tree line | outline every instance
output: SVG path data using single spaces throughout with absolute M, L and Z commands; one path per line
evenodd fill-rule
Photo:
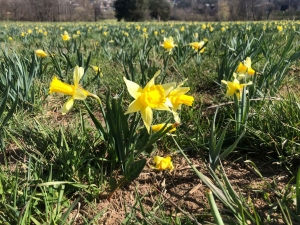
M 101 19 L 110 19 L 115 18 L 119 21 L 140 21 L 153 19 L 166 21 L 167 20 L 209 21 L 242 20 L 279 19 L 278 15 L 285 18 L 292 19 L 297 19 L 297 10 L 298 0 L 292 0 L 283 1 L 275 0 L 0 0 L 0 20 L 29 21 L 95 21 Z

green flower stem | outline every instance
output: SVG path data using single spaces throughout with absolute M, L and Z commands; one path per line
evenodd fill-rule
M 211 210 L 212 214 L 217 225 L 224 225 L 223 221 L 220 214 L 216 204 L 211 190 L 209 188 L 206 192 L 206 197 L 207 195 L 208 200 Z

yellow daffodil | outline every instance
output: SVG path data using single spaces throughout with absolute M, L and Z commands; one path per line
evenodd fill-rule
M 176 88 L 171 91 L 167 96 L 167 97 L 171 103 L 172 107 L 173 117 L 174 115 L 174 120 L 178 123 L 180 123 L 180 119 L 177 110 L 179 110 L 180 109 L 182 104 L 189 106 L 193 106 L 192 105 L 194 101 L 194 97 L 193 96 L 185 95 L 190 89 L 189 87 L 182 87 L 182 86 L 187 79 L 182 82 L 178 84 Z
M 254 71 L 251 67 L 251 59 L 252 58 L 248 57 L 244 60 L 243 64 L 241 61 L 236 71 L 240 76 L 240 74 L 245 75 L 254 75 L 255 73 L 255 69 Z
M 154 35 L 157 36 L 158 35 L 158 31 L 154 31 Z
M 46 52 L 41 49 L 39 49 L 35 51 L 35 53 L 38 57 L 43 58 L 47 57 L 47 56 Z
M 8 37 L 8 40 L 11 41 L 13 40 L 12 37 Z
M 283 27 L 281 26 L 277 26 L 277 29 L 280 33 L 283 29 Z
M 159 70 L 153 77 L 146 85 L 143 89 L 137 84 L 123 77 L 129 93 L 135 100 L 130 104 L 125 114 L 133 113 L 136 112 L 140 112 L 143 121 L 146 128 L 149 133 L 150 131 L 150 127 L 152 123 L 153 118 L 153 114 L 152 109 L 157 110 L 165 110 L 170 111 L 169 107 L 171 106 L 170 102 L 167 100 L 166 96 L 168 95 L 175 85 L 175 83 L 171 83 L 160 85 L 155 85 L 155 78 L 160 74 Z
M 228 81 L 222 80 L 221 82 L 227 85 L 227 91 L 225 97 L 235 96 L 233 95 L 236 94 L 238 99 L 240 99 L 242 95 L 243 89 L 245 86 L 253 84 L 252 83 L 252 81 L 249 82 L 245 84 L 240 84 L 240 81 L 236 78 L 237 74 L 235 73 L 232 75 L 234 76 L 234 80 L 231 82 L 232 81 Z
M 203 49 L 204 41 L 199 41 L 201 42 L 193 42 L 189 44 L 194 50 L 198 52 L 199 51 L 201 53 L 203 53 L 205 49 L 204 47 Z
M 84 73 L 84 68 L 76 66 L 74 70 L 73 78 L 74 82 L 74 85 L 70 85 L 65 83 L 61 81 L 56 77 L 54 77 L 50 84 L 50 87 L 49 94 L 56 93 L 60 93 L 71 96 L 71 98 L 63 105 L 62 112 L 63 115 L 67 113 L 73 106 L 74 102 L 74 100 L 84 100 L 89 96 L 95 97 L 96 98 L 100 101 L 99 97 L 89 92 L 81 87 L 80 88 L 79 82 L 82 77 Z
M 65 32 L 64 30 L 64 34 L 61 34 L 63 41 L 69 41 L 71 38 L 66 30 Z
M 91 65 L 91 66 L 96 73 L 99 73 L 100 76 L 103 77 L 103 74 L 101 68 L 97 67 L 98 66 Z
M 156 124 L 151 126 L 151 129 L 155 132 L 157 132 L 161 130 L 165 125 L 165 123 L 161 123 L 163 124 Z M 168 123 L 165 129 L 166 129 L 170 127 L 174 127 L 168 132 L 170 133 L 176 131 L 177 124 L 176 123 L 174 124 Z
M 172 50 L 172 49 L 178 45 L 174 44 L 173 38 L 172 37 L 166 38 L 164 36 L 164 41 L 162 45 L 161 43 L 162 48 L 163 46 L 165 50 L 166 49 L 170 54 Z
M 170 156 L 165 157 L 155 156 L 153 159 L 153 163 L 155 164 L 154 168 L 160 170 L 169 170 L 170 172 L 174 170 L 174 167 Z

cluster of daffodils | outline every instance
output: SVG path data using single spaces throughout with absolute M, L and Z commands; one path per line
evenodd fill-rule
M 164 84 L 155 84 L 155 78 L 160 74 L 159 70 L 153 77 L 146 85 L 144 88 L 141 87 L 137 84 L 123 77 L 129 93 L 135 100 L 130 104 L 125 114 L 140 112 L 142 119 L 147 130 L 150 134 L 150 130 L 153 119 L 153 110 L 164 110 L 172 112 L 175 120 L 176 124 L 180 124 L 180 119 L 177 111 L 180 109 L 182 104 L 189 106 L 192 106 L 194 99 L 194 97 L 185 94 L 190 90 L 189 87 L 182 87 L 184 81 L 176 86 L 175 82 Z
M 172 54 L 172 50 L 176 47 L 177 47 L 177 44 L 175 44 L 173 38 L 170 36 L 169 38 L 165 38 L 164 36 L 164 40 L 162 44 L 160 45 L 170 54 Z M 197 52 L 203 53 L 205 49 L 205 47 L 203 47 L 205 43 L 206 42 L 209 40 L 205 39 L 203 40 L 205 41 L 196 42 L 192 42 L 189 44 L 187 44 L 193 48 L 191 49 L 193 49 Z M 198 33 L 195 34 L 197 34 L 196 36 L 198 37 Z
M 240 63 L 236 71 L 233 75 L 234 78 L 233 81 L 228 81 L 222 80 L 221 82 L 227 85 L 227 91 L 225 96 L 228 97 L 236 95 L 238 99 L 241 99 L 242 93 L 245 86 L 251 85 L 253 84 L 251 80 L 247 83 L 240 84 L 240 80 L 250 78 L 255 75 L 255 69 L 254 71 L 251 67 L 251 60 L 248 56 L 245 61 L 244 59 L 244 62 L 240 62 Z

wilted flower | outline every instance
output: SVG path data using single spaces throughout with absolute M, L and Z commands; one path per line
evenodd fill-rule
M 153 119 L 153 114 L 152 109 L 157 110 L 165 110 L 170 111 L 169 107 L 170 103 L 166 97 L 168 95 L 175 85 L 175 83 L 171 83 L 160 85 L 155 85 L 154 81 L 156 77 L 160 74 L 159 70 L 153 77 L 146 85 L 143 89 L 137 84 L 123 77 L 124 82 L 125 81 L 129 94 L 135 99 L 129 106 L 125 114 L 133 113 L 140 111 L 144 124 L 149 134 L 150 131 L 150 127 L 152 123 Z
M 254 75 L 255 73 L 255 69 L 254 71 L 251 67 L 251 58 L 249 57 L 247 57 L 246 60 L 244 60 L 243 64 L 241 61 L 236 71 L 240 76 L 240 74 L 245 75 Z
M 64 30 L 64 34 L 61 35 L 64 42 L 65 41 L 69 41 L 71 38 L 66 30 L 65 32 Z
M 235 96 L 233 95 L 236 94 L 238 99 L 240 99 L 242 95 L 243 89 L 245 86 L 253 84 L 252 83 L 252 81 L 249 82 L 245 84 L 240 84 L 240 81 L 236 78 L 237 74 L 235 72 L 233 75 L 234 79 L 231 83 L 231 81 L 227 81 L 223 80 L 221 82 L 227 85 L 227 91 L 225 97 Z
M 63 105 L 62 112 L 63 115 L 67 113 L 73 106 L 74 102 L 74 100 L 84 100 L 89 96 L 95 97 L 96 98 L 100 101 L 98 96 L 95 95 L 80 87 L 79 82 L 82 77 L 84 73 L 84 68 L 76 66 L 74 70 L 73 78 L 74 82 L 74 85 L 70 85 L 65 83 L 61 81 L 56 77 L 54 77 L 50 84 L 50 87 L 49 94 L 55 93 L 60 93 L 71 96 L 71 98 Z
M 36 55 L 41 58 L 43 58 L 47 57 L 47 56 L 46 52 L 41 49 L 39 49 L 35 51 Z
M 178 45 L 174 44 L 173 38 L 172 37 L 166 38 L 164 36 L 164 40 L 163 44 L 160 45 L 163 46 L 170 54 L 172 50 L 172 49 Z
M 153 164 L 154 162 L 155 166 L 154 168 L 160 170 L 169 170 L 170 172 L 174 170 L 174 167 L 172 163 L 171 158 L 170 156 L 165 157 L 155 156 L 153 159 Z

